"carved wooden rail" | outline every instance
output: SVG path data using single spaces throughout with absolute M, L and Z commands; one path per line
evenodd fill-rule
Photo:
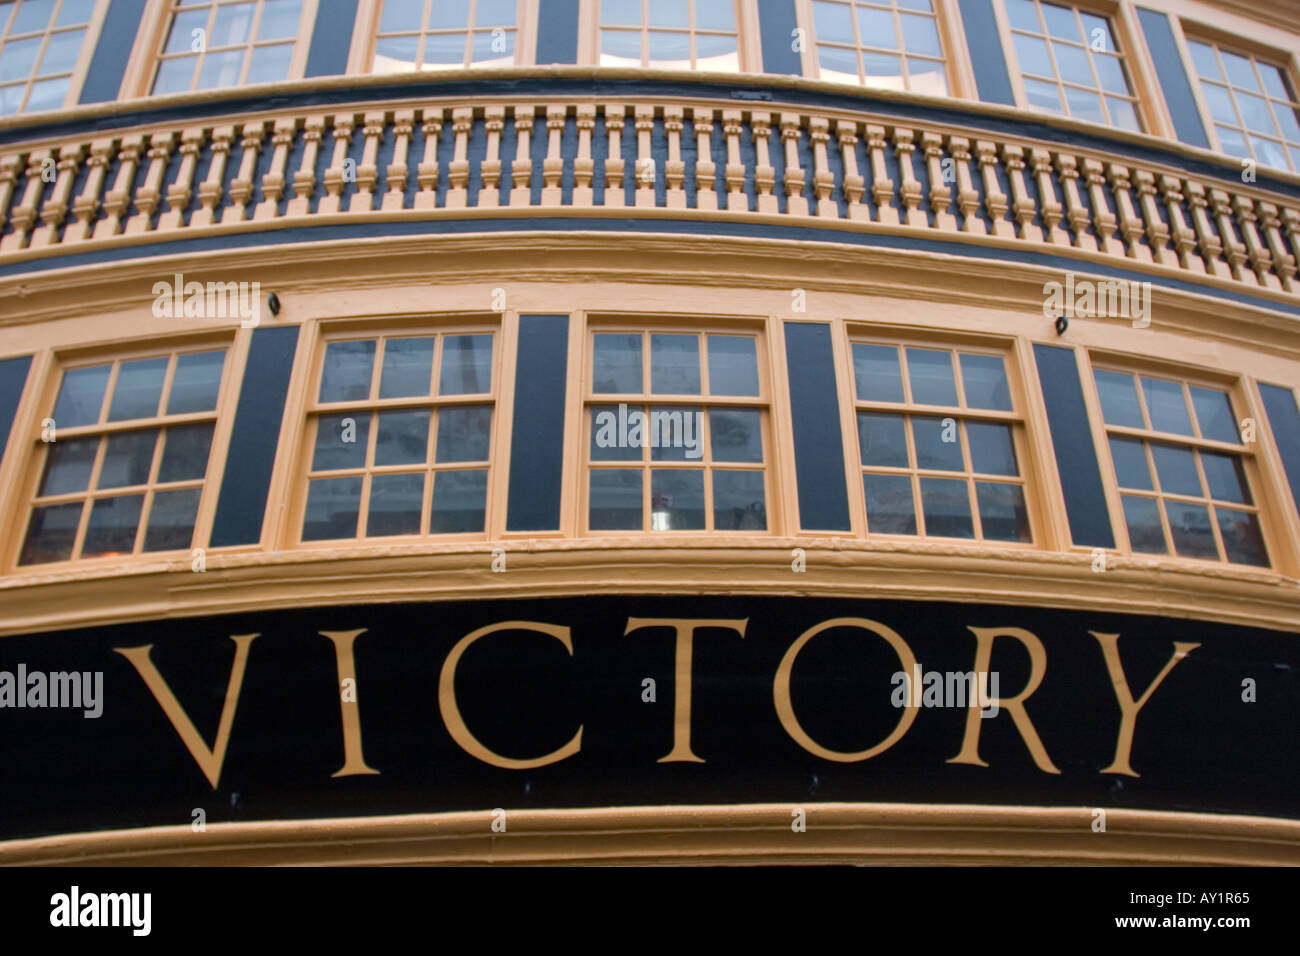
M 550 102 L 387 106 L 248 117 L 132 129 L 64 141 L 0 148 L 0 262 L 26 259 L 32 250 L 83 250 L 120 236 L 197 237 L 214 228 L 257 229 L 271 223 L 457 215 L 456 210 L 491 209 L 502 216 L 543 207 L 563 216 L 601 208 L 632 217 L 647 209 L 701 211 L 718 218 L 902 232 L 934 238 L 987 237 L 1068 254 L 1083 251 L 1294 294 L 1300 247 L 1300 203 L 1230 179 L 1192 179 L 1178 169 L 1136 164 L 1113 155 L 967 130 L 928 129 L 896 118 L 691 102 L 574 102 Z

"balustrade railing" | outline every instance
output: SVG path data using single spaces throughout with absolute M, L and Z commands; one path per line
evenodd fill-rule
M 1088 259 L 1102 256 L 1294 294 L 1300 249 L 1300 201 L 1227 178 L 1199 177 L 1109 154 L 967 129 L 936 129 L 890 117 L 721 102 L 610 102 L 573 99 L 470 104 L 453 102 L 269 114 L 134 128 L 76 138 L 0 147 L 0 262 L 81 250 L 145 235 L 157 241 L 278 225 L 468 215 L 505 216 L 547 208 L 555 215 L 686 215 L 877 231 L 1028 246 Z

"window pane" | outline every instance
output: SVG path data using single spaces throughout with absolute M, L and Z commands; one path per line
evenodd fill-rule
M 866 474 L 863 479 L 867 516 L 868 534 L 904 534 L 913 535 L 917 533 L 911 477 L 890 475 Z
M 1065 44 L 1054 44 L 1053 49 L 1060 78 L 1067 82 L 1089 87 L 1094 87 L 1095 83 L 1087 54 L 1083 48 Z
M 505 27 L 511 27 L 515 26 L 516 10 L 516 0 L 478 0 L 475 9 L 475 26 L 480 28 Z
M 1216 129 L 1224 152 L 1231 156 L 1244 157 L 1250 157 L 1251 153 L 1247 147 L 1244 135 L 1238 130 L 1217 124 Z
M 1141 131 L 1141 125 L 1132 102 L 1108 96 L 1106 100 L 1111 119 L 1111 124 L 1118 128 L 1134 131 Z
M 1122 496 L 1123 508 L 1132 550 L 1139 553 L 1163 554 L 1168 552 L 1156 499 L 1133 496 Z
M 64 374 L 53 416 L 57 428 L 67 428 L 93 424 L 98 422 L 107 383 L 111 368 L 110 364 L 69 370 Z
M 909 89 L 914 92 L 924 93 L 929 95 L 942 96 L 948 95 L 948 88 L 945 69 L 940 63 L 928 60 L 920 60 L 909 57 L 907 63 Z
M 684 32 L 649 32 L 647 37 L 648 45 L 648 59 L 656 65 L 662 67 L 687 69 L 691 66 L 689 34 Z
M 1021 71 L 1050 78 L 1055 76 L 1048 50 L 1047 43 L 1041 39 L 1021 34 L 1014 34 L 1014 44 Z
M 595 406 L 591 408 L 592 420 L 590 458 L 594 461 L 641 460 L 643 456 L 642 448 L 645 440 L 644 414 L 640 406 L 624 406 Z
M 375 466 L 407 464 L 424 464 L 428 457 L 428 436 L 431 414 L 430 409 L 416 409 L 412 410 L 379 412 L 374 461 Z
M 441 409 L 438 414 L 436 454 L 435 459 L 436 463 L 486 461 L 489 457 L 489 444 L 492 410 L 491 406 L 466 406 Z
M 420 22 L 423 10 L 423 0 L 383 0 L 383 10 L 379 28 L 381 32 L 406 31 L 414 31 L 420 29 Z M 443 2 L 436 0 L 433 5 L 435 10 L 457 5 L 454 0 Z
M 480 533 L 484 531 L 487 476 L 487 470 L 458 470 L 436 472 L 432 500 L 431 533 Z
M 641 61 L 640 33 L 624 30 L 601 30 L 601 65 L 639 65 Z
M 42 497 L 84 491 L 88 485 L 100 439 L 96 436 L 78 439 L 58 440 L 49 444 L 45 470 L 38 493 Z
M 11 35 L 43 30 L 47 27 L 54 9 L 54 0 L 27 0 L 19 6 L 10 30 Z M 5 16 L 9 11 L 4 11 L 0 16 L 0 24 L 2 24 Z
M 973 538 L 974 534 L 970 506 L 968 486 L 964 480 L 920 478 L 923 512 L 925 517 L 926 535 L 931 536 L 962 538 Z
M 990 540 L 1030 542 L 1032 538 L 1022 488 L 1018 485 L 987 482 L 976 482 L 976 492 L 981 521 L 983 537 Z
M 172 427 L 165 430 L 164 449 L 158 477 L 158 482 L 169 482 L 202 479 L 206 473 L 214 426 L 211 422 L 192 425 Z
M 1202 89 L 1207 105 L 1214 120 L 1236 125 L 1239 121 L 1231 96 L 1226 88 L 1210 83 L 1202 83 Z
M 33 83 L 29 92 L 26 108 L 27 112 L 58 109 L 63 106 L 69 85 L 69 79 L 65 77 L 60 79 L 43 80 Z M 1267 162 L 1272 162 L 1268 160 L 1261 160 Z
M 699 341 L 697 335 L 653 334 L 651 338 L 651 360 L 652 392 L 656 394 L 700 394 L 700 370 Z
M 642 471 L 638 469 L 603 469 L 590 472 L 589 526 L 591 530 L 641 530 L 643 526 Z
M 1145 424 L 1138 400 L 1133 375 L 1098 369 L 1094 373 L 1105 424 L 1137 428 L 1144 428 Z
M 908 455 L 903 415 L 858 412 L 858 421 L 861 461 L 864 466 L 908 468 Z
M 638 334 L 596 334 L 593 338 L 593 391 L 597 393 L 639 393 L 643 392 L 642 357 L 642 336 Z
M 1010 397 L 1004 362 L 1001 357 L 971 354 L 960 354 L 960 361 L 966 405 L 972 408 L 1009 411 L 1013 408 Z
M 849 5 L 844 3 L 815 0 L 813 7 L 816 35 L 819 40 L 854 43 L 854 34 Z
M 298 31 L 301 7 L 301 0 L 266 0 L 263 6 L 258 33 L 258 40 L 294 39 Z
M 1109 92 L 1124 94 L 1128 94 L 1130 90 L 1122 62 L 1117 56 L 1103 55 L 1093 55 L 1093 61 L 1100 79 L 1102 88 Z
M 762 436 L 760 424 L 760 412 L 756 410 L 725 410 L 716 408 L 709 411 L 709 424 L 711 435 L 711 453 L 714 461 L 731 462 L 761 462 L 763 458 Z
M 863 46 L 891 49 L 900 49 L 892 11 L 866 7 L 857 7 L 857 15 L 860 41 Z M 912 16 L 907 19 L 917 19 Z
M 1205 506 L 1165 500 L 1165 506 L 1173 539 L 1174 549 L 1178 556 L 1190 558 L 1218 559 L 1218 552 L 1211 528 L 1208 510 Z
M 1259 87 L 1251 62 L 1248 58 L 1226 51 L 1221 50 L 1220 55 L 1230 83 L 1234 86 L 1244 90 L 1258 91 Z
M 288 80 L 293 53 L 293 44 L 277 44 L 273 45 L 253 48 L 251 62 L 245 82 L 249 84 L 277 82 Z
M 1102 111 L 1100 97 L 1095 93 L 1066 86 L 1065 91 L 1069 112 L 1072 117 L 1098 123 L 1105 123 L 1105 117 Z
M 904 48 L 911 53 L 940 57 L 942 53 L 935 21 L 932 17 L 911 15 L 900 12 L 899 18 L 902 30 Z
M 367 522 L 367 536 L 384 536 L 420 533 L 423 502 L 424 474 L 372 475 Z
M 949 424 L 945 426 L 943 418 L 926 416 L 914 416 L 912 420 L 913 436 L 917 467 L 924 470 L 965 471 L 962 451 L 961 432 L 953 419 L 948 419 Z
M 94 500 L 81 553 L 82 558 L 119 556 L 132 554 L 143 501 L 143 495 L 128 495 Z
M 856 344 L 852 347 L 857 398 L 862 401 L 904 402 L 904 394 L 897 347 L 889 346 Z
M 113 394 L 108 421 L 120 421 L 139 418 L 151 418 L 158 414 L 160 397 L 168 362 L 167 357 L 121 362 Z
M 1189 448 L 1153 442 L 1150 446 L 1162 492 L 1166 494 L 1177 494 L 1204 497 L 1204 493 L 1196 467 L 1194 452 Z
M 651 471 L 651 531 L 684 530 L 703 530 L 705 526 L 703 471 L 694 469 L 656 469 Z
M 197 89 L 211 89 L 239 85 L 245 52 L 243 48 L 208 54 L 203 61 L 196 86 Z
M 169 415 L 208 411 L 215 409 L 217 401 L 225 359 L 224 350 L 180 355 L 177 360 L 166 411 Z
M 1255 514 L 1219 507 L 1215 510 L 1228 561 L 1250 565 L 1267 567 L 1269 563 L 1267 552 Z
M 372 69 L 376 73 L 388 73 L 415 70 L 417 61 L 419 40 L 418 36 L 402 36 L 400 37 L 382 37 L 376 40 L 374 61 Z
M 158 429 L 108 435 L 104 458 L 97 484 L 97 488 L 111 488 L 141 485 L 147 482 L 153 459 Z
M 818 46 L 819 79 L 835 82 L 859 82 L 857 53 L 852 50 L 836 47 Z
M 1042 29 L 1033 0 L 1005 0 L 1005 8 L 1011 23 L 1014 28 L 1040 32 Z
M 1276 66 L 1256 61 L 1256 65 L 1264 83 L 1265 92 L 1274 97 L 1281 99 L 1291 100 L 1295 98 L 1289 90 L 1283 70 Z
M 641 0 L 601 0 L 601 23 L 605 25 L 637 26 L 641 25 Z
M 756 397 L 760 395 L 759 388 L 755 339 L 751 337 L 710 335 L 707 341 L 709 369 L 709 394 L 718 395 Z
M 491 390 L 492 334 L 448 336 L 444 338 L 439 383 L 439 395 L 465 394 L 485 394 Z
M 351 477 L 315 480 L 310 483 L 302 536 L 302 540 L 321 540 L 341 538 L 352 538 L 356 536 L 362 484 L 362 477 Z
M 47 42 L 45 51 L 42 56 L 38 72 L 45 75 L 71 72 L 79 55 L 85 30 L 76 30 L 51 34 Z
M 1189 40 L 1188 44 L 1198 75 L 1204 78 L 1219 80 L 1223 78 L 1213 49 L 1205 44 Z
M 334 470 L 364 467 L 367 453 L 369 424 L 371 416 L 369 412 L 326 415 L 318 417 L 312 467 L 314 471 Z
M 1273 136 L 1277 136 L 1277 130 L 1273 123 L 1270 109 L 1267 101 L 1260 97 L 1238 92 L 1236 96 L 1238 106 L 1243 120 L 1247 128 L 1255 132 Z
M 712 474 L 714 525 L 715 530 L 766 530 L 764 476 L 762 471 L 714 470 Z
M 187 549 L 191 547 L 194 525 L 202 489 L 192 488 L 155 492 L 153 499 L 143 548 L 145 552 Z
M 236 45 L 246 43 L 249 39 L 255 6 L 254 2 L 240 4 L 219 4 L 213 27 L 208 44 L 209 48 Z
M 513 63 L 515 31 L 511 30 L 503 30 L 501 34 L 496 36 L 490 31 L 478 31 L 473 34 L 469 61 L 478 65 L 507 65 Z
M 323 365 L 319 402 L 329 402 L 363 400 L 369 398 L 376 340 L 330 342 L 326 349 Z
M 674 27 L 684 29 L 689 28 L 689 0 L 655 0 L 648 6 L 648 25 L 658 27 Z
M 900 57 L 892 55 L 864 52 L 862 58 L 865 85 L 877 88 L 904 89 L 902 69 Z
M 1013 440 L 1011 426 L 997 423 L 967 422 L 966 429 L 971 451 L 972 469 L 977 473 L 1014 476 L 1019 475 Z
M 1274 102 L 1273 107 L 1274 113 L 1284 137 L 1294 142 L 1300 140 L 1300 121 L 1295 107 Z
M 1043 3 L 1042 8 L 1043 17 L 1049 34 L 1056 38 L 1079 42 L 1081 38 L 1080 30 L 1072 9 L 1051 4 Z
M 41 36 L 29 39 L 8 42 L 4 47 L 0 59 L 0 81 L 25 80 L 30 76 L 42 41 Z
M 167 53 L 191 52 L 195 36 L 193 30 L 206 30 L 209 9 L 179 11 L 173 19 L 163 51 Z
M 19 562 L 24 565 L 66 560 L 70 558 L 83 508 L 82 502 L 34 508 Z
M 152 91 L 155 95 L 161 95 L 189 91 L 193 83 L 194 75 L 198 59 L 196 55 L 162 61 L 159 65 Z
M 424 40 L 424 47 L 421 67 L 425 69 L 456 67 L 464 64 L 468 36 L 463 33 L 435 34 L 428 34 Z
M 735 25 L 733 5 L 731 0 L 694 0 L 695 6 L 695 25 L 697 29 L 706 30 L 735 31 Z
M 915 348 L 907 348 L 907 355 L 912 401 L 917 404 L 942 405 L 954 406 L 958 404 L 951 354 L 945 351 Z
M 1253 504 L 1240 457 L 1235 455 L 1227 455 L 1201 451 L 1200 455 L 1211 497 L 1216 500 L 1245 504 Z
M 1030 106 L 1057 112 L 1062 112 L 1061 100 L 1058 87 L 1054 84 L 1032 79 L 1026 78 L 1024 84 L 1027 99 Z
M 1152 429 L 1191 436 L 1192 432 L 1188 411 L 1181 384 L 1180 383 L 1142 377 L 1142 384 Z
M 1259 162 L 1265 165 L 1283 169 L 1287 168 L 1286 154 L 1279 143 L 1274 140 L 1252 135 L 1249 140 Z M 31 109 L 31 102 L 29 98 L 29 109 Z
M 1109 444 L 1117 481 L 1120 487 L 1141 490 L 1153 490 L 1149 466 L 1143 442 L 1133 439 L 1111 436 L 1109 440 Z
M 380 399 L 431 395 L 432 369 L 435 339 L 431 337 L 412 338 L 390 339 L 385 342 L 379 393 Z
M 702 410 L 698 407 L 651 407 L 645 438 L 651 449 L 650 458 L 655 461 L 675 461 L 698 460 L 702 457 Z

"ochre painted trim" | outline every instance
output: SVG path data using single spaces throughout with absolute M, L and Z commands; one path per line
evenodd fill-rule
M 217 824 L 197 833 L 188 825 L 65 835 L 0 843 L 0 865 L 182 865 L 655 864 L 822 863 L 888 865 L 1049 865 L 1300 865 L 1300 822 L 1274 818 L 1194 813 L 1106 809 L 1104 832 L 1095 832 L 1093 807 L 1054 808 L 1001 806 L 807 803 L 540 810 L 506 810 L 506 833 L 493 832 L 494 810 L 395 816 Z M 806 832 L 792 829 L 795 809 L 806 812 Z

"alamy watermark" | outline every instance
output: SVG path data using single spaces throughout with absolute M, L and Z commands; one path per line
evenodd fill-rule
M 972 671 L 956 672 L 923 671 L 919 662 L 914 664 L 912 674 L 902 671 L 895 672 L 890 679 L 894 689 L 890 697 L 893 707 L 957 708 L 961 710 L 978 703 L 981 718 L 995 717 L 999 711 L 999 672 Z
M 83 718 L 98 719 L 103 713 L 103 672 L 56 672 L 28 671 L 25 664 L 19 663 L 15 672 L 0 669 L 0 708 L 60 708 L 83 709 Z
M 174 274 L 173 282 L 159 281 L 152 286 L 152 294 L 156 297 L 151 310 L 155 318 L 240 318 L 242 328 L 255 328 L 260 324 L 261 308 L 260 282 L 212 282 L 184 281 L 183 274 Z
M 654 448 L 676 447 L 685 449 L 685 456 L 690 459 L 702 458 L 702 413 L 697 410 L 675 410 L 653 409 L 647 414 L 638 408 L 629 409 L 625 403 L 620 403 L 617 414 L 611 410 L 602 410 L 595 415 L 596 445 L 602 448 L 642 448 L 648 446 Z
M 1072 272 L 1067 272 L 1065 284 L 1052 280 L 1043 285 L 1044 300 L 1043 315 L 1050 319 L 1083 317 L 1088 318 L 1115 318 L 1131 320 L 1133 328 L 1145 328 L 1150 325 L 1151 311 L 1151 282 L 1077 279 Z

